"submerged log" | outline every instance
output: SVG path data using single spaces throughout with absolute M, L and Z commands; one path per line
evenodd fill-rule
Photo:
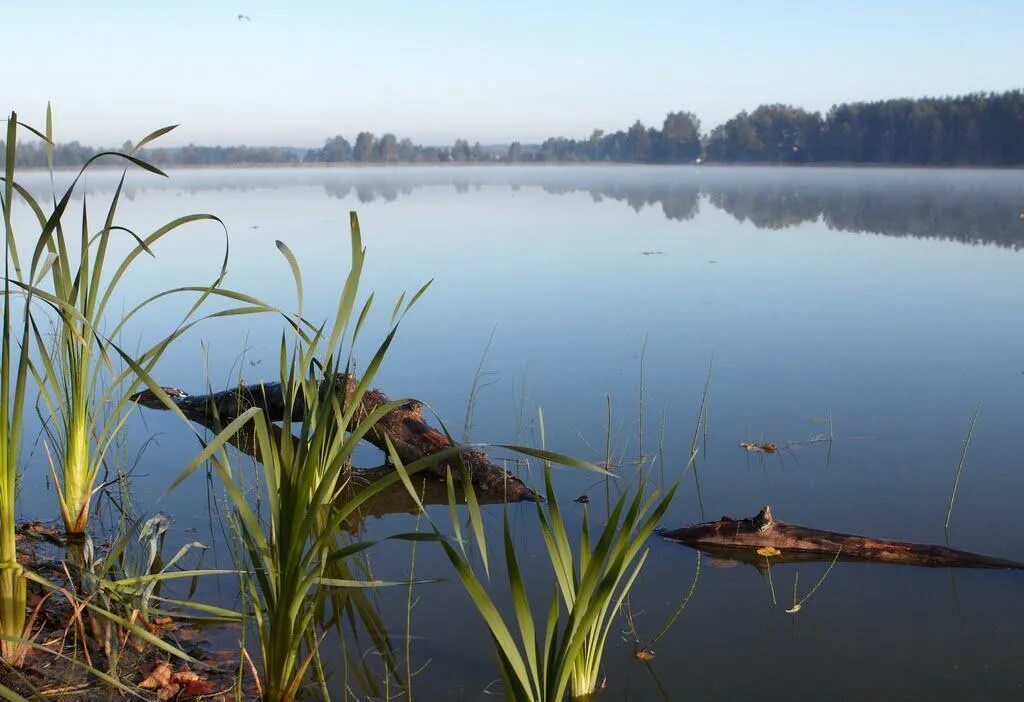
M 990 568 L 1024 569 L 1024 563 L 957 550 L 944 546 L 895 541 L 819 530 L 775 520 L 767 506 L 754 517 L 736 520 L 724 516 L 720 521 L 700 523 L 674 530 L 661 531 L 662 536 L 715 556 L 750 561 L 764 558 L 757 555 L 757 549 L 772 548 L 781 551 L 780 560 L 830 560 L 834 558 L 850 561 L 870 561 L 929 567 Z
M 163 389 L 187 418 L 208 428 L 217 429 L 252 407 L 260 407 L 272 422 L 283 419 L 285 404 L 280 383 L 261 383 L 254 385 L 240 384 L 237 388 L 201 395 L 192 395 L 180 389 L 167 387 Z M 411 400 L 386 413 L 366 435 L 365 440 L 387 453 L 386 439 L 390 439 L 399 458 L 406 464 L 453 447 L 448 437 L 424 422 L 422 402 Z M 491 462 L 485 452 L 467 447 L 459 452 L 476 488 L 486 495 L 499 495 L 510 501 L 536 500 L 538 496 L 518 478 Z M 353 422 L 357 422 L 391 400 L 379 390 L 370 390 L 364 394 Z M 151 391 L 146 390 L 131 396 L 136 403 L 151 409 L 167 409 Z M 358 382 L 349 375 L 344 385 L 347 397 L 351 397 Z M 434 474 L 443 477 L 450 465 L 447 461 L 433 469 Z M 292 419 L 302 421 L 302 403 L 296 403 Z

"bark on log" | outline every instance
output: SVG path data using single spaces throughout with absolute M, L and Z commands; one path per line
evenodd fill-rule
M 260 407 L 273 422 L 283 419 L 284 405 L 280 383 L 248 385 L 204 395 L 192 395 L 176 388 L 163 388 L 186 417 L 209 428 L 221 427 L 251 407 Z M 384 437 L 389 438 L 402 462 L 408 463 L 453 447 L 446 435 L 429 426 L 423 419 L 423 403 L 411 399 L 384 415 L 366 435 L 365 440 L 388 454 Z M 537 495 L 518 478 L 491 462 L 484 451 L 465 447 L 459 454 L 471 475 L 474 486 L 485 495 L 498 495 L 509 501 L 537 500 Z M 370 390 L 364 394 L 354 421 L 358 421 L 391 400 L 379 390 Z M 168 409 L 148 389 L 132 396 L 134 402 L 152 409 Z M 348 377 L 345 384 L 347 397 L 351 395 L 357 384 L 354 378 Z M 446 462 L 433 470 L 436 475 L 443 477 L 450 463 Z M 293 412 L 293 421 L 302 421 L 300 405 Z M 457 478 L 460 472 L 454 469 L 453 473 Z
M 957 550 L 944 546 L 895 541 L 819 530 L 775 520 L 767 506 L 754 517 L 737 520 L 725 517 L 718 521 L 697 524 L 670 531 L 663 531 L 662 536 L 716 556 L 753 562 L 763 561 L 765 557 L 757 555 L 757 549 L 771 547 L 781 551 L 780 560 L 831 560 L 838 555 L 839 560 L 880 562 L 929 567 L 1024 569 L 1024 563 Z

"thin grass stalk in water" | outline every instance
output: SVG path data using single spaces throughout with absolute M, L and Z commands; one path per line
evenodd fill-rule
M 951 521 L 951 517 L 960 479 L 965 463 L 966 457 L 973 435 L 980 408 L 980 403 L 975 409 L 970 422 L 967 435 L 964 441 L 961 456 L 956 471 L 948 505 L 945 523 L 945 529 L 948 533 Z

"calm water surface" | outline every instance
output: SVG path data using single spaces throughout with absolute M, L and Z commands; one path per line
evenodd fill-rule
M 284 306 L 294 305 L 290 273 L 273 242 L 285 240 L 304 266 L 309 317 L 328 316 L 347 269 L 347 212 L 357 209 L 369 253 L 364 287 L 380 301 L 365 339 L 380 339 L 399 292 L 436 281 L 404 325 L 376 385 L 393 396 L 421 397 L 460 435 L 477 366 L 485 373 L 468 432 L 474 440 L 537 442 L 537 408 L 543 408 L 548 447 L 602 461 L 610 397 L 613 454 L 627 477 L 642 452 L 655 458 L 650 474 L 674 480 L 687 460 L 708 365 L 712 364 L 706 443 L 664 525 L 752 514 L 769 503 L 778 518 L 827 529 L 941 543 L 947 501 L 971 413 L 981 407 L 953 517 L 952 545 L 1024 561 L 1024 374 L 1024 174 L 1018 172 L 624 167 L 481 168 L 178 171 L 165 181 L 138 174 L 128 187 L 123 223 L 142 230 L 188 212 L 219 214 L 232 234 L 229 284 Z M 622 620 L 606 652 L 608 699 L 1019 699 L 1024 692 L 1024 575 L 840 563 L 796 617 L 772 605 L 768 582 L 756 568 L 704 560 L 693 600 L 645 664 L 632 657 L 633 634 Z M 496 675 L 488 635 L 438 550 L 420 545 L 415 576 L 450 580 L 417 588 L 411 642 L 414 698 L 483 700 Z M 172 547 L 198 538 L 211 546 L 203 565 L 231 564 L 216 487 L 199 474 L 162 500 L 163 490 L 197 451 L 194 437 L 171 416 L 147 411 L 134 417 L 125 460 L 153 435 L 133 478 L 135 507 L 173 514 Z M 157 380 L 195 391 L 274 377 L 280 325 L 268 319 L 242 319 L 198 329 L 164 357 Z M 169 286 L 213 279 L 223 240 L 216 226 L 200 225 L 166 241 L 125 285 L 126 304 Z M 631 598 L 637 637 L 650 639 L 674 611 L 695 576 L 695 552 L 657 539 Z M 534 600 L 545 601 L 552 583 L 531 505 L 511 507 Z M 43 453 L 37 444 L 26 460 L 24 517 L 56 514 Z M 604 515 L 604 484 L 568 469 L 557 476 L 564 500 L 586 493 L 597 521 Z M 828 564 L 801 564 L 772 569 L 780 603 L 791 604 L 794 576 L 805 593 Z M 400 655 L 405 656 L 405 591 L 392 589 L 377 598 Z M 378 578 L 408 578 L 409 546 L 374 550 L 370 564 Z M 413 515 L 368 515 L 357 527 L 367 538 L 413 529 Z M 156 338 L 176 307 L 157 308 L 125 335 L 130 344 Z M 111 192 L 115 175 L 99 173 L 86 184 L 94 218 Z M 197 597 L 237 605 L 234 581 L 204 582 Z M 345 685 L 346 667 L 338 640 L 323 644 L 336 691 Z M 775 456 L 748 454 L 737 443 L 757 440 L 783 446 Z M 820 420 L 833 417 L 834 443 L 807 443 L 828 430 Z M 498 538 L 501 512 L 493 506 L 485 514 Z M 46 178 L 29 174 L 26 183 L 45 193 Z M 370 467 L 382 457 L 370 447 L 359 458 Z M 566 509 L 577 520 L 584 507 L 571 502 Z

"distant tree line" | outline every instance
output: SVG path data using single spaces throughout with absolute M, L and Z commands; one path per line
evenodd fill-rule
M 298 149 L 286 147 L 212 146 L 189 145 L 184 147 L 143 149 L 140 156 L 155 165 L 199 165 L 224 166 L 246 164 L 296 164 L 302 162 L 302 152 Z M 109 149 L 84 146 L 75 142 L 55 144 L 53 158 L 55 167 L 80 166 L 90 158 L 104 151 L 133 151 L 132 142 L 126 142 L 119 147 Z M 19 143 L 16 164 L 21 167 L 47 168 L 46 148 L 40 140 Z M 0 140 L 0 153 L 5 149 L 4 141 Z
M 524 153 L 514 144 L 509 148 L 508 160 L 559 161 L 599 161 L 645 163 L 669 163 L 692 162 L 702 154 L 700 122 L 696 116 L 687 112 L 673 112 L 666 116 L 661 130 L 646 127 L 638 120 L 627 130 L 606 134 L 600 130 L 595 130 L 587 140 L 577 140 L 562 138 L 551 138 L 542 143 L 536 152 Z
M 686 111 L 668 113 L 659 130 L 636 121 L 629 129 L 608 133 L 596 129 L 587 139 L 551 138 L 536 146 L 515 142 L 507 147 L 490 147 L 458 138 L 452 146 L 422 146 L 390 134 L 358 133 L 353 144 L 341 135 L 328 138 L 322 147 L 304 151 L 289 147 L 197 146 L 145 149 L 143 157 L 159 165 L 206 165 L 326 163 L 563 162 L 690 163 L 697 161 L 736 163 L 881 163 L 927 165 L 1024 165 L 1024 90 L 997 93 L 978 93 L 954 97 L 886 100 L 835 105 L 825 115 L 782 104 L 763 105 L 750 112 L 744 111 L 703 135 L 698 117 Z M 58 166 L 79 165 L 99 150 L 73 142 L 55 146 L 54 163 Z M 18 166 L 46 166 L 44 146 L 36 142 L 19 147 Z
M 387 133 L 379 137 L 366 131 L 358 133 L 354 145 L 341 135 L 327 139 L 322 148 L 306 151 L 303 161 L 307 163 L 341 163 L 345 162 L 366 163 L 431 163 L 450 162 L 501 161 L 500 152 L 483 147 L 478 141 L 471 146 L 466 139 L 459 139 L 451 146 L 424 146 L 415 144 L 408 138 L 398 139 L 393 133 Z
M 977 93 L 958 97 L 884 100 L 872 102 L 849 103 L 833 106 L 825 116 L 786 105 L 764 105 L 749 113 L 743 112 L 712 131 L 705 140 L 705 158 L 710 161 L 733 162 L 785 162 L 884 163 L 930 165 L 981 165 L 1004 166 L 1024 164 L 1024 92 L 1018 90 L 997 94 Z

